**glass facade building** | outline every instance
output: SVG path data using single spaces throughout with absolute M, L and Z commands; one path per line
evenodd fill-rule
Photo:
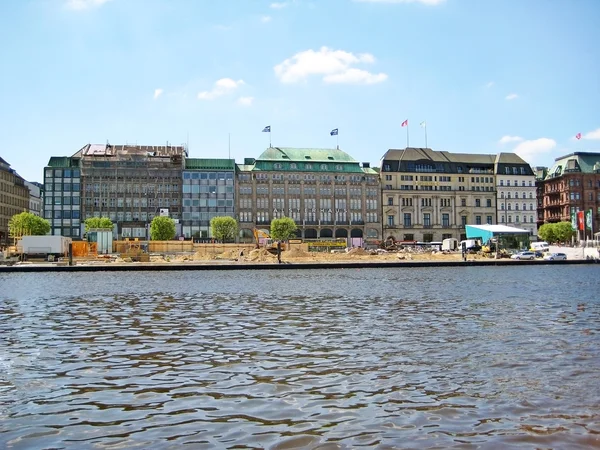
M 213 217 L 222 216 L 229 216 L 235 218 L 235 197 L 234 193 L 235 167 L 235 161 L 230 159 L 201 159 L 187 158 L 185 164 L 182 180 L 182 233 L 185 238 L 206 239 L 210 238 L 210 222 Z
M 51 234 L 77 238 L 81 236 L 81 200 L 80 196 L 81 188 L 79 162 L 77 158 L 51 157 L 49 166 L 44 169 L 44 218 L 50 222 L 51 228 Z

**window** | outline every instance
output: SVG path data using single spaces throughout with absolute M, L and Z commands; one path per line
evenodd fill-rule
M 393 204 L 393 197 L 388 197 L 387 202 L 388 200 L 388 206 L 393 206 L 394 202 Z
M 388 225 L 389 227 L 393 227 L 394 225 L 394 215 L 388 215 Z
M 492 207 L 492 201 L 491 199 L 487 199 L 486 202 L 486 206 L 489 207 L 487 208 Z
M 476 199 L 475 202 L 475 206 L 477 207 L 481 207 L 481 201 L 480 199 Z
M 492 216 L 490 215 L 489 214 L 486 218 L 487 224 L 492 224 Z
M 465 207 L 466 205 L 466 200 L 465 198 L 461 198 L 461 206 Z
M 425 227 L 431 227 L 431 214 L 429 213 L 424 213 L 423 216 L 423 223 Z
M 479 215 L 477 215 L 476 218 L 476 223 L 477 225 L 481 225 L 482 224 L 481 220 L 481 216 Z
M 385 179 L 386 181 L 390 181 L 392 180 L 392 176 L 390 175 L 385 175 Z
M 462 227 L 465 227 L 467 223 L 467 216 L 461 216 L 461 223 Z
M 411 213 L 404 213 L 404 227 L 406 227 L 407 228 L 412 226 L 411 217 Z
M 443 213 L 442 216 L 442 226 L 444 227 L 448 227 L 450 226 L 449 215 L 448 213 Z

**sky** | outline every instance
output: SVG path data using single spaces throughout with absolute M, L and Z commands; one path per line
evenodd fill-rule
M 0 5 L 0 133 L 4 142 L 0 155 L 26 180 L 41 181 L 50 156 L 69 156 L 88 143 L 159 145 L 188 143 L 190 158 L 233 158 L 240 164 L 245 157 L 258 157 L 269 145 L 302 148 L 341 148 L 356 160 L 378 166 L 384 153 L 391 148 L 425 146 L 425 131 L 430 149 L 466 153 L 516 152 L 533 166 L 551 166 L 555 158 L 576 151 L 600 151 L 600 1 L 590 0 L 283 0 L 279 2 L 256 0 L 1 0 Z M 337 127 L 339 136 L 329 135 Z M 268 125 L 272 133 L 261 132 Z

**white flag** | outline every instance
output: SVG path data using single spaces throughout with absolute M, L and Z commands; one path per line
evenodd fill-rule
M 424 128 L 426 127 L 426 122 L 424 121 L 420 123 L 420 126 Z

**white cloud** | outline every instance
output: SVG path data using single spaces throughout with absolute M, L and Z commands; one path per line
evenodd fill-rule
M 237 102 L 239 105 L 244 106 L 251 106 L 254 100 L 254 97 L 248 96 L 250 97 L 240 97 Z
M 262 16 L 261 18 L 261 22 L 263 23 L 267 23 L 271 21 L 273 19 L 269 16 Z
M 322 79 L 327 83 L 334 83 L 357 84 L 373 84 L 385 81 L 389 77 L 384 73 L 374 74 L 362 69 L 351 68 L 342 73 L 327 75 Z
M 504 98 L 509 101 L 512 100 L 519 98 L 518 94 L 512 93 L 508 95 Z
M 71 9 L 76 10 L 83 10 L 94 7 L 100 6 L 106 3 L 111 0 L 66 0 L 66 6 Z
M 556 143 L 553 139 L 547 138 L 541 138 L 533 140 L 526 140 L 517 145 L 513 151 L 520 156 L 525 160 L 531 163 L 531 161 L 535 160 L 540 154 L 544 154 L 549 152 L 556 147 Z
M 589 132 L 584 135 L 583 134 L 583 139 L 594 140 L 600 140 L 600 128 L 597 129 Z
M 491 81 L 489 82 L 484 86 L 489 89 L 489 88 L 493 87 L 495 83 L 493 82 L 495 81 Z
M 234 91 L 239 87 L 245 83 L 241 79 L 236 81 L 230 78 L 222 78 L 215 82 L 213 89 L 209 91 L 203 91 L 198 94 L 198 99 L 205 100 L 211 100 Z
M 281 9 L 287 6 L 287 3 L 285 2 L 275 2 L 270 4 L 270 8 L 275 9 Z
M 441 4 L 447 0 L 354 0 L 355 2 L 372 3 L 378 3 L 397 4 L 406 3 L 404 4 L 411 3 L 418 3 L 426 5 L 433 6 Z
M 499 141 L 500 144 L 504 144 L 512 142 L 519 142 L 523 141 L 523 138 L 518 136 L 514 136 L 504 135 Z
M 375 62 L 375 58 L 370 53 L 356 54 L 340 50 L 334 50 L 327 47 L 322 47 L 317 51 L 311 49 L 297 53 L 274 67 L 275 74 L 282 83 L 296 83 L 304 80 L 312 75 L 322 76 L 324 81 L 328 83 L 338 83 L 371 84 L 381 82 L 387 79 L 387 75 L 383 73 L 373 74 L 367 71 L 350 67 L 353 65 L 362 63 L 371 64 Z
M 163 92 L 163 89 L 161 88 L 156 88 L 154 92 L 154 98 L 155 100 L 159 98 Z

